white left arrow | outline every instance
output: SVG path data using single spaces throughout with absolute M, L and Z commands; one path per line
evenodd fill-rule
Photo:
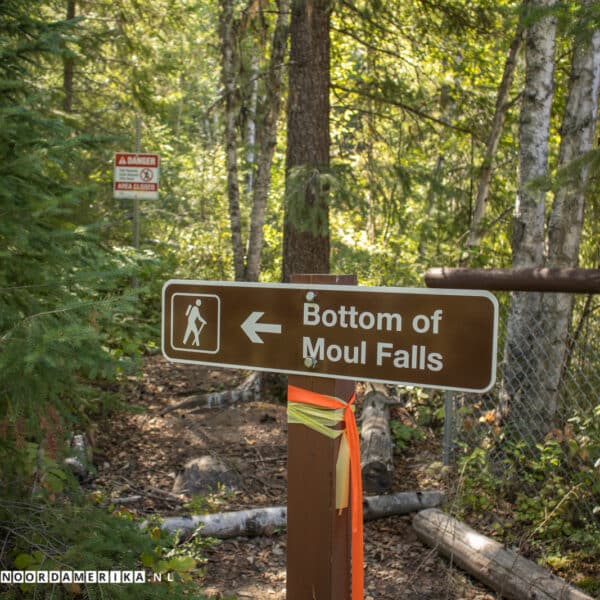
M 264 312 L 255 311 L 250 314 L 242 324 L 241 327 L 244 332 L 253 343 L 264 344 L 264 340 L 257 333 L 270 333 L 281 334 L 282 328 L 281 324 L 257 323 L 264 314 Z

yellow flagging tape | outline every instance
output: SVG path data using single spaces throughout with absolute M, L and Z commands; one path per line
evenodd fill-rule
M 321 408 L 302 403 L 288 402 L 288 423 L 302 424 L 332 439 L 338 438 L 344 430 L 338 429 L 331 428 L 343 421 L 343 409 L 333 409 Z
M 336 464 L 336 509 L 340 511 L 349 506 L 350 488 L 350 449 L 346 433 L 344 429 L 339 449 Z
M 335 409 L 321 408 L 303 403 L 289 402 L 287 411 L 288 417 L 288 423 L 301 424 L 332 439 L 342 436 L 336 462 L 336 509 L 341 510 L 348 507 L 349 503 L 350 479 L 350 451 L 345 429 L 334 429 L 344 420 L 344 409 Z

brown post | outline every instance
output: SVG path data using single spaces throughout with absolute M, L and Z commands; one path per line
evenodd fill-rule
M 333 440 L 301 424 L 288 424 L 288 491 L 287 534 L 287 600 L 349 600 L 351 592 L 351 532 L 350 509 L 343 509 L 339 515 L 335 507 L 336 463 L 340 439 Z M 289 376 L 289 384 L 315 392 L 337 397 L 348 402 L 354 391 L 354 382 L 320 377 Z M 356 285 L 357 280 L 355 275 L 315 275 L 292 275 L 292 283 L 339 284 Z

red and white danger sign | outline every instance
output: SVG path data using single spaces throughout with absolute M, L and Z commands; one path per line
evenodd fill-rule
M 113 194 L 115 198 L 158 199 L 159 181 L 159 156 L 155 154 L 129 153 L 116 153 L 114 161 L 114 175 Z

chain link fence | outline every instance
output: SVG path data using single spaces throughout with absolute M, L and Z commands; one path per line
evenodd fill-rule
M 511 317 L 510 294 L 500 292 L 497 296 L 500 303 L 497 382 L 492 390 L 482 395 L 445 392 L 444 463 L 475 466 L 475 472 L 488 482 L 496 496 L 518 511 L 516 518 L 529 519 L 530 526 L 550 531 L 553 524 L 557 529 L 555 535 L 569 535 L 584 523 L 600 538 L 600 296 L 574 296 L 573 318 L 566 338 L 561 338 L 556 331 L 559 327 L 542 312 L 518 315 L 519 331 L 515 341 L 514 325 L 515 317 Z M 473 494 L 475 490 L 464 488 L 459 494 Z M 512 335 L 514 343 L 506 345 L 507 335 Z M 528 297 L 522 306 L 531 306 Z

